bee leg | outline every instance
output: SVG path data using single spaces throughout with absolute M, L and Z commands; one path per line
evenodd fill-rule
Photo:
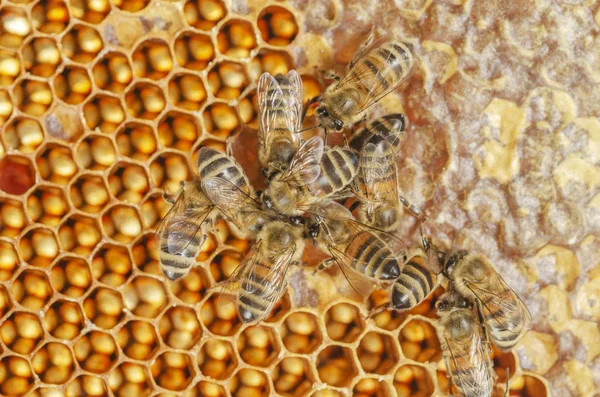
M 377 309 L 373 309 L 364 319 L 365 320 L 367 320 L 374 317 L 387 310 L 391 308 L 391 306 L 389 303 Z
M 507 366 L 505 371 L 506 373 L 506 387 L 504 397 L 508 397 L 510 388 L 509 375 L 510 377 L 510 371 L 508 367 Z
M 326 149 L 328 146 L 328 131 L 325 127 L 324 130 L 324 145 Z
M 319 69 L 318 72 L 321 76 L 323 79 L 330 80 L 338 81 L 342 78 L 333 72 L 322 69 Z
M 333 264 L 336 261 L 332 258 L 329 258 L 320 263 L 315 269 L 313 273 L 313 275 L 316 274 L 316 273 L 324 270 Z

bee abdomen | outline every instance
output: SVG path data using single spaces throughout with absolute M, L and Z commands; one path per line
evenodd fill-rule
M 340 191 L 349 185 L 355 179 L 358 169 L 358 158 L 356 154 L 353 150 L 347 149 L 334 148 L 326 151 L 323 155 L 321 162 L 321 174 L 317 180 L 316 183 L 323 194 L 327 195 Z
M 350 140 L 349 144 L 351 148 L 359 152 L 368 143 L 372 143 L 376 145 L 384 140 L 388 141 L 392 147 L 395 153 L 405 140 L 406 120 L 404 114 L 392 114 L 381 117 L 371 122 L 354 134 Z
M 397 278 L 400 273 L 400 267 L 398 262 L 393 256 L 391 252 L 383 242 L 372 235 L 368 235 L 366 239 L 353 240 L 360 243 L 359 245 L 351 243 L 347 249 L 347 253 L 352 257 L 357 258 L 355 270 L 371 278 L 383 280 L 389 280 Z
M 198 158 L 198 169 L 201 179 L 212 177 L 220 177 L 227 180 L 243 190 L 247 190 L 248 186 L 248 183 L 239 166 L 235 163 L 225 154 L 210 148 L 205 147 L 200 150 Z
M 392 304 L 394 308 L 408 310 L 420 304 L 432 292 L 434 285 L 434 275 L 430 272 L 415 258 L 406 263 L 402 270 L 402 274 L 394 284 L 392 292 Z

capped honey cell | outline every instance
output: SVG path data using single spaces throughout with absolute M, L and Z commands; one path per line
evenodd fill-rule
M 62 299 L 54 302 L 46 312 L 44 318 L 44 329 L 57 339 L 66 340 L 73 340 L 82 332 L 85 327 L 84 322 L 84 316 L 81 308 L 78 303 Z
M 118 94 L 124 92 L 126 88 L 133 79 L 133 71 L 128 59 L 123 53 L 112 51 L 102 56 L 94 65 L 92 69 L 93 78 L 97 86 L 102 89 Z
M 19 195 L 25 193 L 34 185 L 36 178 L 36 171 L 28 158 L 24 158 L 20 156 L 4 156 L 0 161 L 0 175 L 4 175 L 0 180 L 0 190 L 6 193 Z
M 196 118 L 186 113 L 171 111 L 164 116 L 159 122 L 157 130 L 159 142 L 163 147 L 180 150 L 186 152 L 191 150 L 192 146 L 201 134 L 202 129 Z
M 69 189 L 69 197 L 75 208 L 87 213 L 94 214 L 100 212 L 109 203 L 110 199 L 109 193 L 103 178 L 95 175 L 83 174 L 74 180 Z
M 65 344 L 57 342 L 48 342 L 39 349 L 32 358 L 32 366 L 34 371 L 44 383 L 53 384 L 64 384 L 70 378 L 74 371 L 75 367 L 74 359 L 70 348 Z
M 151 368 L 151 372 L 155 382 L 160 387 L 173 391 L 181 391 L 187 388 L 190 384 L 195 375 L 194 369 L 191 356 L 187 354 L 167 351 L 158 356 Z
M 78 298 L 82 296 L 88 291 L 92 284 L 92 275 L 87 261 L 79 257 L 73 256 L 63 256 L 52 266 L 51 273 L 51 282 L 54 289 L 59 293 L 71 298 Z
M 154 130 L 151 126 L 137 122 L 128 122 L 118 130 L 116 138 L 116 144 L 118 152 L 122 155 L 138 161 L 145 161 L 157 151 L 157 139 Z
M 129 114 L 133 117 L 148 120 L 154 119 L 163 111 L 166 106 L 166 100 L 163 92 L 159 87 L 149 83 L 138 83 L 129 89 L 125 96 L 125 103 Z
M 308 354 L 313 352 L 323 342 L 323 337 L 321 334 L 321 326 L 317 319 L 313 314 L 305 312 L 294 312 L 286 317 L 280 329 L 280 334 L 284 345 L 287 350 L 292 353 L 303 354 Z
M 116 336 L 117 341 L 121 349 L 126 356 L 135 360 L 148 360 L 157 352 L 159 345 L 159 340 L 154 325 L 148 322 L 137 320 L 126 322 L 118 332 Z
M 0 10 L 0 45 L 10 48 L 19 48 L 27 36 L 31 33 L 32 29 L 31 23 L 24 10 L 17 7 L 5 7 Z
M 176 61 L 182 67 L 194 71 L 201 71 L 207 68 L 209 64 L 215 59 L 215 52 L 214 45 L 210 36 L 204 34 L 192 32 L 183 32 L 176 40 L 174 46 L 174 53 Z
M 61 245 L 63 249 L 75 254 L 84 256 L 90 254 L 102 238 L 102 233 L 96 219 L 91 217 L 77 214 L 65 219 L 59 228 L 58 234 Z
M 257 21 L 258 27 L 261 33 L 262 39 L 267 43 L 274 46 L 285 46 L 295 39 L 295 38 L 298 33 L 298 26 L 292 13 L 285 8 L 278 6 L 270 6 L 261 11 Z
M 105 381 L 101 377 L 92 375 L 81 375 L 71 381 L 66 388 L 65 393 L 67 397 L 74 397 L 84 395 L 96 397 L 103 397 L 109 395 Z
M 267 377 L 265 373 L 258 370 L 247 368 L 242 368 L 230 380 L 229 385 L 232 397 L 253 396 L 269 395 L 270 391 L 270 385 Z
M 154 80 L 159 80 L 165 78 L 173 68 L 173 59 L 168 44 L 161 40 L 148 40 L 139 44 L 132 54 L 133 68 L 135 75 L 141 78 L 148 78 Z
M 62 217 L 66 215 L 70 210 L 70 206 L 65 196 L 63 190 L 52 186 L 39 185 L 27 198 L 26 205 L 28 216 L 35 222 L 41 223 L 50 226 L 57 226 L 61 221 Z
M 116 343 L 111 334 L 101 331 L 93 331 L 81 336 L 73 346 L 73 351 L 76 359 L 80 367 L 86 371 L 97 374 L 107 373 L 117 361 L 118 357 L 118 349 Z
M 34 375 L 29 362 L 25 359 L 21 357 L 12 355 L 6 355 L 0 362 L 0 389 L 3 395 L 13 397 L 25 395 L 33 386 L 34 380 Z
M 110 373 L 108 380 L 109 388 L 115 396 L 124 397 L 134 395 L 149 395 L 153 390 L 151 378 L 149 371 L 145 366 L 135 363 L 127 361 L 123 361 L 112 371 Z
M 111 194 L 119 200 L 128 203 L 137 204 L 142 201 L 143 197 L 149 191 L 149 180 L 144 167 L 131 163 L 122 162 L 114 165 L 108 176 L 108 183 Z
M 163 284 L 156 278 L 144 276 L 137 276 L 131 280 L 125 289 L 125 305 L 134 315 L 146 318 L 156 318 L 162 311 L 168 302 L 168 296 Z
M 71 27 L 67 33 L 63 37 L 61 42 L 62 46 L 62 54 L 75 62 L 83 64 L 88 64 L 92 62 L 104 47 L 102 38 L 96 29 L 88 26 L 78 24 Z
M 7 199 L 0 199 L 0 236 L 10 238 L 16 237 L 24 228 L 27 222 L 25 212 L 22 203 L 19 201 L 6 198 Z
M 185 3 L 184 10 L 185 21 L 192 27 L 202 30 L 209 30 L 225 17 L 227 13 L 227 8 L 222 0 L 189 0 Z
M 352 351 L 349 348 L 338 345 L 331 345 L 320 351 L 317 357 L 316 367 L 321 381 L 335 387 L 347 387 L 358 372 Z
M 245 329 L 237 339 L 237 349 L 243 361 L 250 365 L 258 367 L 268 367 L 278 357 L 280 349 L 278 338 L 273 328 L 265 326 L 252 326 Z
M 44 329 L 40 320 L 37 316 L 31 313 L 17 311 L 8 318 L 3 320 L 0 326 L 0 337 L 4 345 L 14 352 L 23 355 L 27 355 L 34 351 L 42 342 L 44 338 Z
M 72 17 L 94 24 L 99 24 L 106 17 L 111 10 L 111 4 L 110 0 L 76 0 L 70 2 Z
M 124 315 L 123 309 L 125 307 L 122 296 L 119 292 L 103 287 L 97 287 L 84 299 L 83 307 L 86 318 L 99 327 L 105 329 L 110 330 L 120 322 Z
M 199 351 L 197 358 L 197 363 L 201 373 L 205 376 L 217 380 L 224 380 L 229 378 L 238 365 L 236 355 L 230 342 L 220 339 L 213 338 L 206 341 Z
M 123 121 L 125 121 L 126 115 L 120 100 L 116 97 L 109 95 L 99 94 L 89 99 L 84 105 L 83 110 L 83 117 L 88 128 L 92 130 L 97 130 L 103 133 L 110 133 L 115 131 Z
M 236 333 L 241 324 L 238 314 L 235 300 L 231 295 L 225 294 L 212 294 L 203 304 L 200 311 L 200 318 L 203 325 L 214 334 L 222 336 L 230 336 Z
M 311 368 L 311 365 L 307 359 L 298 357 L 284 357 L 277 365 L 273 371 L 272 375 L 275 391 L 284 396 L 306 396 L 315 382 L 314 375 Z
M 406 358 L 422 363 L 439 361 L 442 356 L 441 347 L 434 326 L 428 322 L 416 319 L 410 321 L 403 326 L 399 335 L 399 340 L 402 352 Z
M 209 71 L 207 79 L 210 92 L 218 98 L 226 100 L 231 100 L 239 98 L 249 84 L 249 79 L 243 65 L 235 62 L 221 62 L 215 66 Z
M 131 274 L 133 266 L 131 258 L 128 249 L 122 245 L 105 244 L 96 251 L 91 262 L 92 273 L 93 277 L 101 283 L 111 287 L 118 287 L 124 284 Z
M 64 31 L 69 22 L 70 17 L 67 5 L 64 1 L 58 0 L 48 0 L 50 1 L 40 2 L 34 6 L 31 13 L 33 20 L 33 27 L 40 32 L 50 34 L 55 34 Z
M 252 49 L 257 48 L 256 34 L 251 23 L 247 21 L 239 19 L 233 19 L 228 21 L 220 27 L 217 37 L 217 43 L 219 52 L 228 57 L 241 59 L 249 57 Z
M 25 79 L 20 81 L 13 91 L 13 97 L 18 108 L 23 112 L 31 116 L 38 117 L 43 115 L 47 112 L 53 101 L 53 95 L 50 86 L 47 81 L 37 80 Z
M 53 75 L 62 63 L 61 55 L 56 42 L 54 39 L 47 37 L 33 37 L 23 46 L 21 50 L 23 62 L 23 66 L 25 70 L 37 76 L 47 78 Z
M 164 343 L 168 346 L 174 349 L 190 350 L 195 345 L 202 334 L 201 326 L 196 313 L 192 308 L 181 306 L 177 306 L 171 308 L 164 313 L 159 322 L 159 332 Z
M 90 94 L 92 90 L 92 83 L 89 75 L 86 69 L 80 67 L 70 66 L 72 67 L 67 67 L 59 74 L 55 77 L 53 85 L 55 94 L 66 103 L 72 105 L 76 105 L 84 101 Z
M 0 87 L 6 87 L 12 84 L 15 79 L 21 73 L 21 69 L 22 65 L 17 53 L 12 51 L 0 50 Z

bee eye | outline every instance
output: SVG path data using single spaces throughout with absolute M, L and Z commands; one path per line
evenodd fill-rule
M 469 301 L 466 299 L 460 299 L 458 302 L 458 307 L 463 308 L 468 308 L 470 305 Z
M 262 200 L 263 202 L 267 208 L 271 209 L 272 207 L 272 203 L 270 197 L 264 194 L 263 193 Z
M 447 307 L 447 302 L 443 301 L 438 301 L 435 305 L 437 311 L 446 311 Z
M 268 178 L 268 170 L 267 168 L 263 168 L 262 171 L 263 176 L 266 178 Z
M 290 218 L 291 222 L 296 225 L 300 225 L 305 223 L 305 219 L 301 216 L 294 216 Z
M 323 117 L 327 117 L 329 114 L 326 108 L 322 107 L 318 107 L 320 108 L 317 108 L 315 112 L 316 112 L 317 116 Z
M 338 131 L 342 130 L 343 129 L 343 125 L 342 121 L 335 119 L 337 120 L 334 120 L 335 129 Z
M 312 238 L 316 238 L 318 236 L 319 232 L 319 225 L 317 224 L 313 224 L 315 225 L 310 226 L 309 230 L 309 234 Z

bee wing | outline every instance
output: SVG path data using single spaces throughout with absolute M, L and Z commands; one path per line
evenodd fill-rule
M 233 295 L 237 296 L 242 283 L 247 280 L 250 274 L 255 274 L 255 269 L 260 263 L 260 254 L 261 240 L 258 240 L 251 248 L 226 281 L 223 284 L 221 288 L 221 293 L 218 300 L 218 305 L 230 304 L 233 300 L 231 296 Z M 251 293 L 257 290 L 250 287 L 246 289 Z M 257 284 L 248 284 L 246 287 L 252 286 Z
M 271 264 L 271 267 L 264 277 L 260 274 L 250 274 L 250 276 L 258 279 L 254 282 L 260 282 L 262 278 L 267 281 L 267 286 L 263 291 L 263 298 L 267 305 L 263 316 L 258 319 L 260 321 L 270 313 L 277 301 L 281 298 L 286 286 L 286 276 L 294 254 L 296 250 L 296 244 L 290 247 Z
M 392 233 L 386 231 L 363 223 L 354 219 L 352 219 L 347 222 L 352 228 L 362 233 L 368 233 L 373 235 L 383 242 L 391 251 L 395 259 L 405 261 L 408 250 L 408 247 L 404 241 Z
M 340 270 L 354 291 L 356 291 L 361 297 L 368 297 L 376 283 L 371 279 L 354 270 L 355 262 L 359 259 L 351 257 L 341 250 L 340 250 L 332 246 L 329 248 L 329 252 L 338 266 Z
M 361 181 L 364 185 L 365 195 L 368 202 L 378 202 L 384 200 L 392 200 L 399 204 L 398 192 L 397 173 L 397 167 L 392 152 L 392 146 L 385 140 L 376 145 L 372 143 L 367 143 L 363 148 L 360 159 L 360 167 Z M 386 182 L 381 182 L 384 178 Z M 391 180 L 391 183 L 387 182 Z
M 260 145 L 264 150 L 269 143 L 272 130 L 277 119 L 278 109 L 282 108 L 284 99 L 282 91 L 279 84 L 273 76 L 266 72 L 260 76 L 257 85 L 257 99 L 259 120 L 260 124 L 259 133 L 259 141 Z
M 289 82 L 288 88 L 290 93 L 288 100 L 289 101 L 287 109 L 289 110 L 286 114 L 286 121 L 288 125 L 288 129 L 294 133 L 300 131 L 302 127 L 302 117 L 304 96 L 303 85 L 301 78 L 295 70 L 291 70 L 285 75 Z
M 298 150 L 292 159 L 289 167 L 281 176 L 280 181 L 291 184 L 302 185 L 306 185 L 316 180 L 320 173 L 320 164 L 324 148 L 324 144 L 322 138 L 316 136 L 310 138 L 302 143 Z
M 321 217 L 326 219 L 339 220 L 349 220 L 353 219 L 352 213 L 344 206 L 334 201 L 328 200 L 324 200 L 316 204 L 308 204 L 306 205 L 302 204 L 298 206 L 298 209 L 314 216 Z

